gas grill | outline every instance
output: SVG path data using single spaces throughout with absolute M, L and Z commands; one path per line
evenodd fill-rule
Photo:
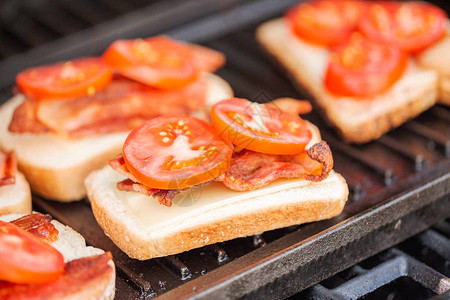
M 131 259 L 114 245 L 97 224 L 87 201 L 72 203 L 56 203 L 34 196 L 34 209 L 48 213 L 81 233 L 89 244 L 112 252 L 117 269 L 116 299 L 146 299 L 157 296 L 168 299 L 189 298 L 203 299 L 218 298 L 259 298 L 264 297 L 302 299 L 429 299 L 450 299 L 450 108 L 438 105 L 372 143 L 358 146 L 343 143 L 331 127 L 314 112 L 304 117 L 317 125 L 333 151 L 336 171 L 345 176 L 351 192 L 343 213 L 333 219 L 280 229 L 205 247 L 176 255 L 144 261 Z M 295 90 L 286 77 L 266 58 L 254 39 L 254 29 L 263 21 L 279 16 L 296 1 L 249 0 L 245 1 L 179 0 L 157 1 L 57 0 L 19 1 L 0 1 L 0 95 L 2 103 L 11 96 L 15 73 L 26 67 L 87 55 L 98 55 L 115 39 L 143 37 L 164 33 L 174 38 L 200 43 L 224 52 L 227 57 L 227 65 L 217 73 L 230 83 L 237 96 L 263 103 L 278 97 L 309 98 L 306 94 Z M 443 0 L 433 2 L 450 12 L 450 4 Z

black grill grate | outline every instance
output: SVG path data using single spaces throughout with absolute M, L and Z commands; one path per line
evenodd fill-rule
M 333 276 L 310 288 L 290 298 L 291 299 L 387 299 L 430 299 L 437 295 L 445 294 L 450 298 L 450 233 L 448 229 L 450 225 L 449 220 L 439 223 L 433 228 L 407 240 L 394 248 L 387 250 Z
M 2 40 L 2 47 L 0 47 L 0 59 L 4 59 L 31 49 L 44 44 L 49 43 L 68 35 L 84 30 L 113 19 L 123 14 L 143 8 L 148 6 L 152 1 L 135 0 L 131 1 L 82 0 L 78 1 L 61 0 L 63 1 L 49 0 L 29 1 L 19 0 L 17 1 L 4 1 L 0 2 L 0 40 Z
M 200 298 L 249 297 L 271 296 L 281 298 L 288 297 L 414 235 L 450 215 L 450 125 L 450 108 L 437 105 L 425 113 L 374 142 L 360 146 L 348 145 L 342 142 L 332 129 L 315 113 L 305 116 L 321 129 L 324 139 L 329 142 L 335 156 L 335 169 L 345 177 L 351 190 L 350 199 L 342 215 L 330 220 L 266 232 L 258 236 L 233 240 L 172 256 L 143 262 L 130 259 L 109 240 L 97 225 L 87 201 L 67 204 L 51 202 L 35 197 L 35 208 L 47 212 L 82 233 L 90 244 L 111 251 L 118 269 L 117 299 L 145 298 L 157 295 L 169 298 L 195 297 Z M 287 96 L 308 98 L 308 95 L 297 92 L 281 72 L 264 57 L 254 38 L 255 26 L 266 19 L 279 16 L 294 0 L 226 1 L 120 1 L 86 0 L 78 2 L 41 0 L 32 2 L 17 2 L 17 7 L 0 13 L 1 35 L 24 44 L 17 48 L 13 42 L 5 42 L 5 49 L 13 48 L 18 54 L 6 54 L 0 62 L 0 73 L 9 75 L 0 78 L 0 97 L 4 101 L 10 97 L 10 86 L 17 71 L 26 66 L 72 57 L 99 53 L 114 39 L 147 36 L 157 33 L 166 33 L 177 38 L 199 42 L 224 52 L 228 59 L 227 66 L 218 73 L 231 84 L 237 96 L 261 102 L 274 98 Z M 412 268 L 414 255 L 400 247 L 386 252 L 405 260 L 404 264 Z M 25 24 L 16 27 L 16 32 L 4 24 L 12 20 L 3 16 L 7 14 L 22 17 Z M 410 278 L 406 272 L 392 286 L 407 286 Z M 363 263 L 361 268 L 355 267 L 350 271 L 363 276 L 370 276 Z M 130 13 L 116 17 L 121 9 Z M 332 286 L 322 286 L 334 293 Z M 100 6 L 109 7 L 99 10 L 93 8 Z M 441 0 L 442 8 L 449 3 Z M 72 15 L 75 20 L 70 19 L 66 14 Z

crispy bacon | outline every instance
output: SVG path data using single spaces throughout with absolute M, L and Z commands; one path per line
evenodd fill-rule
M 31 133 L 36 134 L 49 132 L 51 130 L 40 122 L 36 117 L 36 113 L 38 106 L 38 101 L 31 98 L 26 98 L 16 109 L 13 114 L 11 122 L 8 129 L 10 132 L 21 133 Z
M 163 114 L 188 114 L 204 106 L 206 100 L 207 80 L 203 77 L 183 88 L 176 90 L 159 90 L 117 75 L 112 82 L 104 89 L 92 95 L 73 99 L 44 101 L 38 101 L 28 98 L 16 109 L 9 127 L 10 132 L 21 133 L 27 132 L 36 133 L 52 132 L 59 135 L 71 137 L 78 137 L 133 129 L 139 125 L 145 120 Z
M 64 299 L 77 296 L 77 293 L 87 289 L 95 290 L 96 286 L 99 292 L 94 297 L 99 299 L 104 290 L 99 290 L 98 287 L 107 287 L 112 275 L 114 271 L 114 267 L 111 263 L 112 259 L 112 255 L 108 252 L 100 255 L 82 258 L 72 261 L 66 264 L 65 271 L 60 279 L 49 284 L 40 285 L 24 284 L 17 284 L 0 281 L 0 299 L 6 300 L 33 299 Z M 83 297 L 84 294 L 79 294 L 78 297 Z
M 130 179 L 130 180 L 134 182 L 138 182 L 138 181 L 129 171 L 125 163 L 124 159 L 122 155 L 120 155 L 110 160 L 108 163 L 114 170 Z
M 115 170 L 121 174 L 130 178 L 117 183 L 117 188 L 122 191 L 132 191 L 141 193 L 147 196 L 150 196 L 157 199 L 160 204 L 170 207 L 172 203 L 173 198 L 182 191 L 188 189 L 174 189 L 170 190 L 158 189 L 148 187 L 141 183 L 131 174 L 126 166 L 124 161 L 123 156 L 119 156 L 109 161 L 109 165 Z
M 12 152 L 4 153 L 0 151 L 0 187 L 4 185 L 14 184 L 15 182 L 15 177 L 17 170 L 17 161 L 14 152 Z
M 32 213 L 10 222 L 11 223 L 29 232 L 40 239 L 47 242 L 53 242 L 57 240 L 59 232 L 51 222 L 52 218 L 50 215 L 46 214 L 46 215 L 39 213 Z
M 129 179 L 127 179 L 117 183 L 117 189 L 124 191 L 131 191 L 138 192 L 147 196 L 150 196 L 157 199 L 160 204 L 170 207 L 172 203 L 173 198 L 183 190 L 181 189 L 166 190 L 162 189 L 156 189 L 148 187 L 143 184 L 135 182 Z
M 219 177 L 218 180 L 223 182 L 228 188 L 238 191 L 250 191 L 264 186 L 279 178 L 302 178 L 311 181 L 321 181 L 327 177 L 333 166 L 333 160 L 331 151 L 328 145 L 325 141 L 321 142 L 312 146 L 306 153 L 298 155 L 276 155 L 259 153 L 247 149 L 235 154 L 231 161 L 229 170 Z

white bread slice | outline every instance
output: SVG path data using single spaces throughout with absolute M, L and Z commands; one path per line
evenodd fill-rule
M 14 184 L 6 185 L 0 187 L 0 215 L 13 214 L 27 214 L 31 213 L 31 203 L 32 203 L 30 187 L 23 174 L 17 171 L 15 179 L 16 180 Z
M 66 226 L 55 220 L 51 220 L 52 223 L 59 232 L 57 241 L 51 243 L 51 245 L 59 251 L 63 256 L 66 263 L 79 258 L 98 255 L 104 253 L 104 251 L 98 248 L 87 246 L 83 237 L 77 232 L 70 227 Z M 108 278 L 98 278 L 94 278 L 91 282 L 85 283 L 81 289 L 77 290 L 76 294 L 71 294 L 65 295 L 62 299 L 68 300 L 71 299 L 114 299 L 115 291 L 115 265 L 111 260 L 110 264 L 112 268 Z M 0 216 L 0 220 L 8 222 L 22 217 L 25 214 L 10 214 L 8 215 Z
M 119 154 L 128 132 L 113 133 L 77 139 L 66 139 L 50 134 L 16 134 L 8 132 L 8 127 L 14 110 L 24 99 L 22 95 L 17 95 L 0 107 L 0 148 L 7 151 L 13 150 L 16 154 L 19 168 L 24 174 L 34 192 L 48 199 L 64 202 L 79 200 L 86 195 L 83 181 L 90 172 L 101 167 L 110 159 Z M 205 74 L 210 82 L 207 94 L 207 105 L 229 97 L 233 95 L 231 88 L 222 78 L 212 74 Z
M 104 251 L 95 247 L 87 246 L 85 241 L 83 237 L 77 232 L 70 227 L 62 224 L 56 220 L 52 220 L 51 222 L 59 232 L 57 241 L 51 243 L 51 245 L 59 251 L 63 255 L 65 262 L 84 257 L 92 256 L 104 253 Z M 26 215 L 25 213 L 14 213 L 16 214 L 11 214 L 0 216 L 0 220 L 8 222 L 12 221 Z
M 450 26 L 448 27 L 446 36 L 438 42 L 432 46 L 423 51 L 418 55 L 416 57 L 418 64 L 423 67 L 437 71 L 439 75 L 439 91 L 438 102 L 445 105 L 450 106 Z
M 237 192 L 229 189 L 219 182 L 212 182 L 198 187 L 194 187 L 176 196 L 171 207 L 160 205 L 157 200 L 139 193 L 120 191 L 116 188 L 116 184 L 125 178 L 108 166 L 93 172 L 86 178 L 85 183 L 93 211 L 98 223 L 115 244 L 131 257 L 142 260 L 174 254 L 210 244 L 255 234 L 274 229 L 302 223 L 326 219 L 337 215 L 342 211 L 348 196 L 348 188 L 344 178 L 333 170 L 326 179 L 320 182 L 312 182 L 300 179 L 278 180 L 265 187 L 249 192 Z M 320 134 L 316 126 L 309 124 L 314 136 L 310 145 L 320 141 Z
M 416 116 L 435 104 L 437 93 L 437 75 L 435 71 L 422 69 L 416 65 L 414 61 L 410 60 L 408 68 L 400 80 L 384 93 L 369 99 L 334 96 L 327 91 L 323 84 L 323 79 L 328 61 L 329 52 L 326 48 L 312 45 L 302 41 L 293 35 L 283 19 L 274 19 L 259 26 L 256 32 L 257 39 L 268 54 L 274 58 L 284 69 L 298 88 L 304 89 L 311 94 L 324 115 L 348 142 L 363 143 L 377 138 L 391 129 L 400 125 L 409 119 Z

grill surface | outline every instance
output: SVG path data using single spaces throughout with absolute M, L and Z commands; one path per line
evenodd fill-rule
M 57 219 L 79 231 L 90 244 L 112 252 L 118 269 L 117 299 L 146 298 L 157 295 L 168 298 L 210 298 L 213 293 L 217 298 L 250 296 L 255 298 L 261 296 L 288 297 L 424 230 L 437 222 L 450 216 L 450 109 L 442 106 L 436 106 L 420 116 L 374 142 L 359 147 L 342 143 L 330 127 L 314 112 L 304 117 L 317 125 L 333 150 L 336 170 L 346 178 L 352 193 L 343 213 L 334 219 L 267 232 L 258 236 L 233 240 L 172 256 L 142 262 L 128 258 L 103 233 L 96 223 L 87 201 L 67 204 L 50 202 L 35 196 L 35 209 L 50 213 Z M 99 0 L 85 0 L 76 4 L 71 1 L 42 1 L 34 1 L 32 10 L 27 2 L 16 2 L 24 5 L 17 8 L 24 24 L 39 22 L 46 26 L 17 26 L 16 31 L 12 30 L 13 22 L 2 8 L 0 16 L 2 49 L 11 49 L 1 53 L 0 71 L 3 75 L 0 79 L 2 101 L 8 100 L 15 73 L 24 67 L 84 55 L 95 55 L 104 50 L 109 43 L 118 38 L 143 37 L 159 33 L 165 33 L 177 38 L 201 43 L 224 52 L 228 58 L 227 66 L 217 73 L 231 84 L 237 96 L 260 102 L 283 96 L 308 97 L 295 90 L 285 77 L 262 54 L 253 37 L 256 25 L 267 19 L 278 16 L 295 1 L 273 1 L 267 0 L 238 2 L 234 1 L 132 1 L 114 2 Z M 423 267 L 400 247 L 383 253 L 388 257 L 379 267 L 382 273 L 385 268 L 400 269 L 393 286 L 404 286 L 417 281 L 411 269 Z M 337 293 L 344 288 L 323 285 L 309 289 L 306 293 L 330 293 Z M 347 285 L 359 286 L 361 281 L 372 275 L 355 267 L 345 272 L 359 272 L 363 274 Z M 51 15 L 47 21 L 43 21 L 39 11 Z M 121 9 L 131 13 L 116 17 Z M 71 15 L 75 20 L 66 17 L 65 13 Z M 440 6 L 449 5 L 440 0 Z
M 432 228 L 402 243 L 396 247 L 385 251 L 343 271 L 304 291 L 289 299 L 363 299 L 367 300 L 374 299 L 450 299 L 450 219 L 439 223 Z

